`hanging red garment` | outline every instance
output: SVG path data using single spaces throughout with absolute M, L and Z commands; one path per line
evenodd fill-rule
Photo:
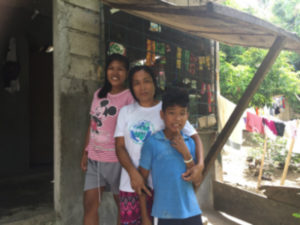
M 256 115 L 249 112 L 247 112 L 246 125 L 246 130 L 250 132 L 256 132 L 262 134 L 264 134 L 264 128 L 262 120 L 262 118 Z

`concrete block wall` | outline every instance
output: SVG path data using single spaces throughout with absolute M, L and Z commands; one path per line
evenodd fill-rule
M 77 225 L 82 224 L 83 218 L 83 209 L 82 204 L 84 175 L 80 168 L 80 162 L 81 156 L 85 142 L 85 137 L 89 121 L 89 109 L 94 91 L 99 87 L 99 83 L 101 67 L 99 67 L 101 55 L 105 53 L 100 48 L 100 1 L 96 0 L 53 0 L 53 29 L 54 51 L 54 162 L 54 199 L 57 224 L 68 225 Z M 102 199 L 101 216 L 101 225 L 113 224 L 117 214 L 116 207 L 111 195 L 105 194 Z

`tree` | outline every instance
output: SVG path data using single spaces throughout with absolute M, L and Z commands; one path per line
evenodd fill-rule
M 282 0 L 276 0 L 272 8 L 273 15 L 272 20 L 272 22 L 292 32 L 293 32 L 297 33 L 300 37 L 300 1 L 298 0 L 288 0 L 290 1 Z M 290 62 L 294 65 L 297 70 L 300 70 L 300 57 L 298 54 L 294 53 L 290 55 Z
M 266 50 L 254 48 L 230 47 L 225 45 L 221 45 L 220 50 L 220 86 L 222 95 L 234 102 L 237 103 L 243 94 L 253 77 L 259 66 L 266 54 Z M 262 107 L 265 105 L 271 106 L 272 102 L 272 96 L 281 94 L 284 95 L 292 107 L 296 112 L 300 112 L 300 105 L 294 93 L 300 94 L 300 72 L 296 72 L 293 66 L 288 61 L 289 52 L 282 52 L 276 61 L 250 102 L 250 106 L 257 107 Z
M 265 56 L 267 51 L 265 50 L 254 48 L 246 48 L 238 46 L 232 47 L 220 44 L 220 85 L 222 95 L 234 102 L 237 103 L 243 94 Z M 294 110 L 300 113 L 300 105 L 295 94 L 300 94 L 300 75 L 299 68 L 297 65 L 297 59 L 300 59 L 298 55 L 288 52 L 282 52 L 277 59 L 270 71 L 253 97 L 250 103 L 250 106 L 259 107 L 266 105 L 271 105 L 273 96 L 280 94 L 284 95 Z M 289 5 L 286 0 L 276 0 L 275 4 L 270 0 L 263 1 L 265 9 L 272 9 L 272 11 L 277 10 L 273 20 L 276 18 L 286 27 L 293 20 L 293 30 L 296 26 L 300 28 L 300 18 L 299 13 L 292 16 L 285 15 L 292 10 L 296 11 L 292 6 L 296 7 L 297 0 L 292 0 Z M 234 0 L 228 0 L 224 3 L 232 7 L 239 8 Z M 260 10 L 249 7 L 244 10 L 249 13 L 253 13 Z M 276 4 L 279 8 L 273 8 Z

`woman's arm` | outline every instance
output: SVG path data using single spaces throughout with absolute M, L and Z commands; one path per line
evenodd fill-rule
M 124 137 L 117 137 L 115 138 L 116 146 L 116 153 L 118 158 L 121 165 L 125 168 L 129 175 L 132 188 L 133 188 L 138 195 L 140 195 L 143 189 L 150 197 L 151 195 L 150 191 L 146 188 L 143 177 L 141 175 L 138 171 L 133 164 L 125 146 L 125 142 Z
M 192 181 L 197 188 L 199 187 L 203 178 L 202 176 L 202 172 L 204 168 L 204 154 L 203 145 L 200 136 L 197 134 L 195 134 L 190 137 L 193 138 L 193 139 L 195 143 L 196 156 L 197 160 L 197 164 L 191 168 L 189 168 L 186 172 L 182 174 L 183 179 L 187 181 Z
M 139 196 L 140 205 L 141 207 L 141 211 L 142 225 L 152 225 L 152 223 L 149 217 L 147 209 L 147 205 L 146 194 L 145 194 L 142 192 Z M 141 167 L 139 167 L 140 174 L 141 174 L 144 179 L 145 183 L 146 183 L 147 180 L 149 175 L 150 171 L 145 169 Z

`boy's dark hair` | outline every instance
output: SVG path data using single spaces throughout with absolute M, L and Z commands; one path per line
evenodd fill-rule
M 182 88 L 176 87 L 167 87 L 162 97 L 162 110 L 165 112 L 168 107 L 174 106 L 176 105 L 182 107 L 188 107 L 189 101 L 189 96 L 187 91 Z
M 109 56 L 108 57 L 106 61 L 105 68 L 105 78 L 103 87 L 101 89 L 98 94 L 98 98 L 104 98 L 106 97 L 108 92 L 112 90 L 111 89 L 112 87 L 107 78 L 107 71 L 109 66 L 113 61 L 117 61 L 123 63 L 126 70 L 127 72 L 129 69 L 129 61 L 127 57 L 119 54 L 113 54 Z
M 157 90 L 156 81 L 155 75 L 152 69 L 148 66 L 142 65 L 144 66 L 136 66 L 130 69 L 128 77 L 129 87 L 131 93 L 135 100 L 138 102 L 138 100 L 135 95 L 133 89 L 133 85 L 132 83 L 134 74 L 137 72 L 142 70 L 149 74 L 151 77 L 154 85 L 155 91 L 154 98 L 155 98 L 157 94 Z

